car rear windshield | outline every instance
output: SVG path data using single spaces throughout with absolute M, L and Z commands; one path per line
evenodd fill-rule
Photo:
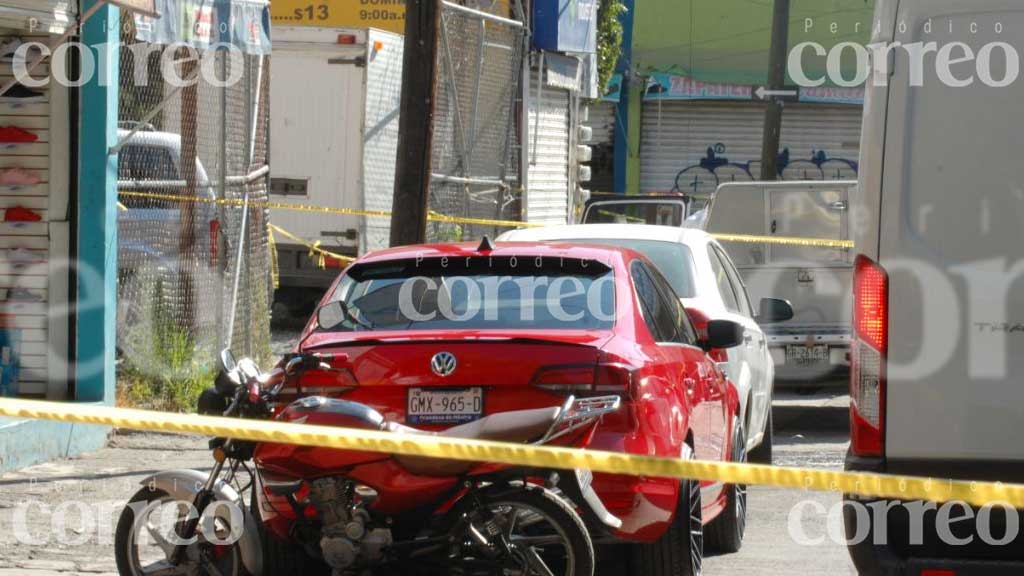
M 682 201 L 669 201 L 665 202 L 601 202 L 592 204 L 586 211 L 585 223 L 614 223 L 660 225 L 676 227 L 682 226 L 685 216 L 685 206 Z
M 694 266 L 692 254 L 688 246 L 673 242 L 649 240 L 639 240 L 619 238 L 604 238 L 579 240 L 583 243 L 606 245 L 629 248 L 644 255 L 655 264 L 676 293 L 679 298 L 692 298 L 696 296 L 696 290 L 694 284 Z
M 613 270 L 599 261 L 530 256 L 504 257 L 481 256 L 466 258 L 403 260 L 355 265 L 348 270 L 332 295 L 330 300 L 343 302 L 347 311 L 345 321 L 330 331 L 473 330 L 497 329 L 592 330 L 608 329 L 614 325 L 615 307 Z

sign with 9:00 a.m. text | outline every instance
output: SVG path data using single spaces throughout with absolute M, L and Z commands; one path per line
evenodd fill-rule
M 405 29 L 405 0 L 274 0 L 271 4 L 272 22 L 276 25 L 291 25 L 354 28 L 377 28 L 401 34 Z

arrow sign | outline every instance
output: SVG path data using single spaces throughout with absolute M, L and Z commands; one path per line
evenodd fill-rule
M 783 100 L 796 100 L 799 95 L 799 90 L 795 89 L 777 90 L 771 90 L 763 87 L 758 87 L 755 93 L 758 99 L 765 101 L 771 98 L 777 98 Z

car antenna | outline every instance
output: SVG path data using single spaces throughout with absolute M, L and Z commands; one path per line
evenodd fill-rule
M 482 240 L 477 250 L 479 252 L 490 252 L 494 250 L 495 246 L 487 235 L 484 235 Z

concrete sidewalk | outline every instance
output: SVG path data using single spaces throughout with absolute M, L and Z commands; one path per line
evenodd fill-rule
M 150 474 L 167 469 L 182 468 L 208 469 L 213 460 L 204 438 L 132 433 L 112 435 L 109 447 L 76 459 L 47 463 L 0 475 L 0 576 L 117 575 L 113 547 L 114 530 L 123 505 L 140 487 L 140 481 Z

